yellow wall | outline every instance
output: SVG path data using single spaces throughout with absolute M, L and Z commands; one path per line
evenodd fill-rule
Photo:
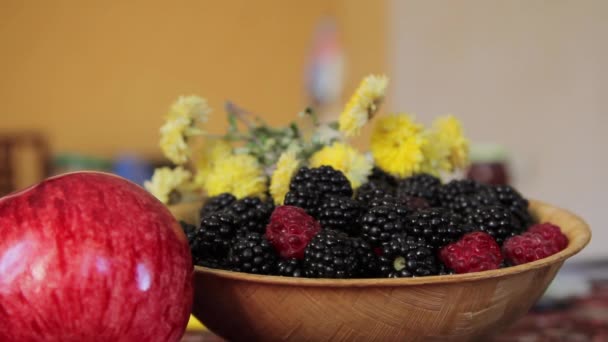
M 162 116 L 170 103 L 180 94 L 197 94 L 208 98 L 219 115 L 224 100 L 229 98 L 266 116 L 273 123 L 287 122 L 307 103 L 302 85 L 304 64 L 315 25 L 323 15 L 335 15 L 341 31 L 348 63 L 346 86 L 349 92 L 361 76 L 369 72 L 384 71 L 386 62 L 385 1 L 312 0 L 297 2 L 277 0 L 205 1 L 87 1 L 37 1 L 1 0 L 0 8 L 0 132 L 38 128 L 49 136 L 54 151 L 71 151 L 108 156 L 127 149 L 149 156 L 158 156 L 157 139 Z M 225 125 L 223 114 L 211 118 L 211 131 L 218 131 Z

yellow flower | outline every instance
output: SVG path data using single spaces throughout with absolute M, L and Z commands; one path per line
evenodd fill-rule
M 448 158 L 449 152 L 449 147 L 445 144 L 444 140 L 440 138 L 438 132 L 434 130 L 428 130 L 423 133 L 424 137 L 427 142 L 422 148 L 424 159 L 421 165 L 419 172 L 439 176 L 441 171 L 451 171 L 451 165 Z
M 204 187 L 206 178 L 213 169 L 214 165 L 219 161 L 232 155 L 232 146 L 225 140 L 217 139 L 215 140 L 208 140 L 197 159 L 195 164 L 196 172 L 194 180 L 194 184 L 199 187 Z
M 267 189 L 267 180 L 264 171 L 257 161 L 253 156 L 245 154 L 239 154 L 225 157 L 217 161 L 211 171 L 206 177 L 205 188 L 208 196 L 214 196 L 226 192 L 231 193 L 239 199 L 250 196 L 264 197 Z
M 171 106 L 166 118 L 169 120 L 174 120 L 180 118 L 186 119 L 195 123 L 203 123 L 208 120 L 208 116 L 211 111 L 206 99 L 193 95 L 189 96 L 180 96 Z
M 389 79 L 385 76 L 370 75 L 363 79 L 358 88 L 352 96 L 345 107 L 339 118 L 339 130 L 347 137 L 358 135 L 361 129 L 377 111 L 384 98 Z
M 365 182 L 370 174 L 373 167 L 373 162 L 362 154 L 352 147 L 343 143 L 336 142 L 331 145 L 323 147 L 322 149 L 313 154 L 310 160 L 311 167 L 319 167 L 325 165 L 331 166 L 335 169 L 343 172 L 350 182 L 352 187 L 355 189 Z
M 397 114 L 381 118 L 376 124 L 371 139 L 371 150 L 377 165 L 382 169 L 398 177 L 406 177 L 421 171 L 421 165 L 424 159 L 423 149 L 427 143 L 427 139 L 423 134 L 423 129 L 422 125 L 415 123 L 409 115 L 405 114 Z
M 272 174 L 269 191 L 274 200 L 275 204 L 279 205 L 283 204 L 285 196 L 289 190 L 289 184 L 292 177 L 298 169 L 299 163 L 294 150 L 289 150 L 282 153 L 278 160 L 276 169 Z
M 462 169 L 466 167 L 468 163 L 469 146 L 469 142 L 464 136 L 461 124 L 453 115 L 448 115 L 437 119 L 433 123 L 433 129 L 436 133 L 436 138 L 440 144 L 443 144 L 447 150 L 447 156 L 450 167 L 448 171 L 453 171 L 457 169 Z
M 165 123 L 160 129 L 161 136 L 160 141 L 160 146 L 163 153 L 169 160 L 176 164 L 180 165 L 187 162 L 189 155 L 189 151 L 185 136 L 185 132 L 189 126 L 189 122 L 187 120 L 181 119 L 170 120 Z
M 173 169 L 167 167 L 159 168 L 155 170 L 151 180 L 145 182 L 144 187 L 164 204 L 169 204 L 170 194 L 174 191 L 178 191 L 181 189 L 187 189 L 192 175 L 189 171 L 180 166 Z
M 160 130 L 161 135 L 160 142 L 160 146 L 163 153 L 166 157 L 174 163 L 180 165 L 186 163 L 190 155 L 190 151 L 187 142 L 188 137 L 202 134 L 202 130 L 195 125 L 206 122 L 209 114 L 211 110 L 208 105 L 206 100 L 197 96 L 180 96 L 176 102 L 172 104 L 166 118 L 166 121 Z

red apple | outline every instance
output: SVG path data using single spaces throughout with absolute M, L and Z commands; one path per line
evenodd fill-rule
M 26 190 L 0 199 L 0 341 L 178 341 L 184 333 L 191 308 L 193 267 L 187 241 L 179 225 L 164 205 L 139 186 L 116 176 L 94 172 L 78 172 L 51 178 Z

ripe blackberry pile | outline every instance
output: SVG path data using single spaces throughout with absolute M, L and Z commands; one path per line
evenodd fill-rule
M 528 210 L 528 201 L 510 186 L 490 186 L 467 180 L 454 180 L 444 185 L 437 177 L 422 173 L 400 180 L 375 167 L 367 183 L 353 191 L 347 177 L 327 165 L 317 168 L 302 167 L 292 178 L 284 205 L 275 207 L 273 203 L 255 198 L 236 199 L 232 194 L 223 194 L 210 198 L 201 210 L 201 223 L 197 226 L 182 224 L 190 244 L 194 260 L 197 265 L 233 271 L 290 277 L 331 278 L 390 278 L 415 277 L 484 271 L 534 261 L 558 252 L 567 246 L 567 239 L 558 227 L 548 223 L 535 224 Z

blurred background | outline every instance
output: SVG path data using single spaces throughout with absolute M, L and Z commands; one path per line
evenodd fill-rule
M 157 143 L 166 108 L 181 94 L 196 94 L 207 98 L 215 110 L 209 129 L 220 133 L 226 126 L 222 103 L 229 99 L 264 116 L 270 123 L 281 124 L 292 120 L 295 114 L 311 103 L 322 104 L 327 115 L 336 115 L 361 78 L 369 73 L 386 73 L 392 79 L 384 112 L 407 110 L 426 123 L 441 114 L 452 113 L 462 119 L 467 135 L 477 144 L 499 144 L 482 154 L 507 159 L 512 182 L 529 197 L 542 199 L 572 210 L 586 218 L 594 229 L 594 240 L 581 257 L 590 258 L 608 257 L 601 241 L 608 238 L 604 199 L 608 186 L 602 177 L 608 173 L 608 136 L 604 133 L 608 127 L 608 1 L 599 0 L 506 1 L 312 0 L 296 4 L 277 0 L 181 1 L 177 4 L 160 1 L 26 1 L 0 0 L 0 155 L 3 174 L 0 189 L 4 193 L 30 185 L 48 174 L 81 168 L 113 170 L 137 181 L 147 178 L 153 165 L 164 164 Z M 365 149 L 368 134 L 357 141 Z
M 153 167 L 164 164 L 158 145 L 158 131 L 168 106 L 180 95 L 196 94 L 207 98 L 215 110 L 209 125 L 211 133 L 225 130 L 224 101 L 229 99 L 260 114 L 272 124 L 286 123 L 310 103 L 318 105 L 326 117 L 335 116 L 361 78 L 370 73 L 385 73 L 392 79 L 384 112 L 407 111 L 427 123 L 440 114 L 453 113 L 459 117 L 474 145 L 473 157 L 479 162 L 497 161 L 506 166 L 512 183 L 528 197 L 541 199 L 576 212 L 590 223 L 594 236 L 591 245 L 576 260 L 596 261 L 608 258 L 606 204 L 608 165 L 608 44 L 608 0 L 492 0 L 431 1 L 415 0 L 309 0 L 301 3 L 276 0 L 175 1 L 66 1 L 0 0 L 0 195 L 20 189 L 54 173 L 86 168 L 113 171 L 139 182 L 149 177 Z M 358 147 L 366 148 L 368 131 L 357 141 Z

